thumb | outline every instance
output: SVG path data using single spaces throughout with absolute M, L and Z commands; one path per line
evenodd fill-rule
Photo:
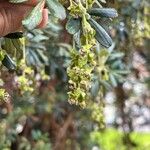
M 33 7 L 28 5 L 18 5 L 13 4 L 9 5 L 5 6 L 7 7 L 2 7 L 0 10 L 0 37 L 7 35 L 9 33 L 11 33 L 17 31 L 22 28 L 22 21 L 24 18 Z M 46 10 L 43 10 L 43 19 L 46 19 L 46 21 L 43 20 L 41 20 L 42 23 L 43 24 L 38 27 L 42 27 L 47 24 L 46 23 L 48 16 L 48 14 Z

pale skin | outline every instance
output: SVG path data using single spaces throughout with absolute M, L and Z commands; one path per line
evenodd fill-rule
M 28 2 L 21 4 L 11 4 L 6 0 L 0 0 L 0 37 L 2 37 L 10 33 L 12 33 L 18 31 L 22 31 L 23 29 L 22 25 L 22 21 L 24 18 L 37 3 L 37 0 L 28 0 Z M 44 4 L 43 2 L 43 7 L 41 8 L 42 12 L 42 19 L 40 23 L 37 27 L 37 28 L 41 28 L 45 27 L 48 21 L 48 10 L 44 8 Z

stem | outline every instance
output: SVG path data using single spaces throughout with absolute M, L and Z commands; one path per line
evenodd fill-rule
M 69 0 L 70 2 L 70 6 L 74 5 L 73 4 L 73 0 Z
M 26 62 L 26 58 L 25 45 L 25 38 L 21 39 L 24 41 L 22 41 L 23 47 L 23 61 Z
M 87 0 L 86 1 L 86 9 L 88 9 L 89 8 Z

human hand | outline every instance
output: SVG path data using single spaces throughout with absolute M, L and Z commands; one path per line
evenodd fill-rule
M 33 7 L 37 4 L 36 0 L 29 0 L 28 2 L 21 4 L 12 4 L 8 2 L 5 0 L 0 0 L 0 37 L 4 36 L 10 33 L 22 30 L 22 21 L 24 18 Z M 38 28 L 42 28 L 43 27 L 47 24 L 48 20 L 48 10 L 44 8 L 44 6 L 43 4 L 42 13 L 43 17 L 40 24 L 39 23 Z

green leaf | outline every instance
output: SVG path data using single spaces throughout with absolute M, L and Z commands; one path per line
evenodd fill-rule
M 71 17 L 67 22 L 66 26 L 66 30 L 71 34 L 73 34 L 77 33 L 80 29 L 81 24 L 79 19 L 78 19 Z
M 15 39 L 22 38 L 23 36 L 23 32 L 14 32 L 16 33 L 11 33 L 5 36 L 6 38 Z
M 46 0 L 46 3 L 49 10 L 52 14 L 53 15 L 58 18 L 62 20 L 66 18 L 66 14 L 65 9 L 57 0 Z
M 100 17 L 104 17 L 113 18 L 118 16 L 118 14 L 116 10 L 112 8 L 93 8 L 88 11 L 90 15 L 92 15 Z
M 112 44 L 112 40 L 110 36 L 108 34 L 103 27 L 94 20 L 91 18 L 88 20 L 93 29 L 96 31 L 96 38 L 99 43 L 103 46 L 107 48 L 111 46 Z
M 28 1 L 29 0 L 9 0 L 10 3 L 20 3 Z
M 112 74 L 109 75 L 111 83 L 115 88 L 118 84 L 117 83 L 117 80 L 116 80 L 114 75 Z
M 42 19 L 42 11 L 41 7 L 42 9 L 42 5 L 44 1 L 45 0 L 43 0 L 39 2 L 36 7 L 33 8 L 33 9 L 29 14 L 22 22 L 23 25 L 26 29 L 31 30 L 32 30 L 37 27 L 40 23 Z
M 7 55 L 5 55 L 3 61 L 2 59 L 2 63 L 7 69 L 11 70 L 13 70 L 17 67 L 16 66 L 12 59 Z
M 99 2 L 106 3 L 106 0 L 98 0 Z

